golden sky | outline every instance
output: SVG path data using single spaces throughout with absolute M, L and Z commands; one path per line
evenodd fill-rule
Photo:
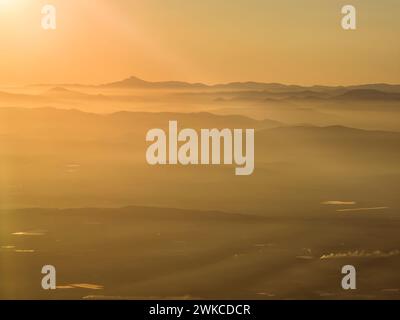
M 63 83 L 100 83 L 114 81 L 133 75 L 149 80 L 178 80 L 209 83 L 252 80 L 256 81 L 307 84 L 347 84 L 385 82 L 400 83 L 400 0 L 394 0 L 219 0 L 4 0 L 0 0 L 0 84 Z M 341 27 L 341 6 L 352 3 L 357 9 L 358 27 L 357 31 L 344 31 Z M 57 8 L 57 31 L 46 31 L 41 28 L 41 9 L 44 4 L 54 4 Z

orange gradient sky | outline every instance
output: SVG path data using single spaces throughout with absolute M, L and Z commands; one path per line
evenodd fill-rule
M 178 80 L 209 83 L 252 80 L 256 81 L 307 84 L 347 84 L 385 82 L 400 83 L 400 0 L 352 0 L 346 1 L 296 0 L 204 0 L 200 1 L 174 0 L 0 0 L 0 85 L 43 83 L 102 83 L 121 79 L 133 75 L 149 80 Z M 358 31 L 345 31 L 340 27 L 341 7 L 346 4 L 353 4 L 358 10 Z M 46 31 L 41 29 L 41 9 L 44 4 L 54 4 L 58 9 L 57 31 Z

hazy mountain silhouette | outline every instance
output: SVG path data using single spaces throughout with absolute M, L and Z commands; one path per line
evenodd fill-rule
M 343 150 L 349 148 L 349 153 L 359 155 L 373 151 L 377 156 L 384 154 L 397 153 L 400 147 L 400 132 L 357 129 L 339 125 L 329 126 L 297 125 L 288 126 L 273 120 L 255 120 L 244 116 L 228 115 L 216 115 L 204 112 L 198 113 L 172 113 L 166 112 L 160 113 L 130 112 L 124 111 L 108 114 L 102 114 L 88 113 L 73 109 L 69 110 L 50 108 L 0 108 L 0 136 L 24 136 L 33 139 L 68 139 L 82 141 L 138 142 L 143 143 L 146 132 L 151 128 L 162 128 L 167 129 L 169 120 L 177 120 L 179 129 L 190 127 L 196 129 L 205 128 L 255 128 L 258 146 L 258 150 L 266 149 L 264 154 L 267 156 L 275 153 L 286 145 L 288 150 L 300 148 L 305 149 L 319 145 L 314 150 L 321 150 L 328 148 L 335 150 Z M 48 132 L 53 132 L 50 138 Z M 386 150 L 382 153 L 376 150 Z M 13 126 L 6 125 L 13 122 Z
M 1 165 L 13 174 L 2 177 L 8 181 L 5 193 L 11 195 L 3 200 L 3 205 L 56 206 L 118 206 L 130 204 L 138 204 L 206 209 L 215 209 L 234 212 L 259 212 L 267 210 L 269 214 L 298 214 L 299 210 L 318 213 L 315 209 L 308 211 L 309 206 L 318 205 L 324 199 L 356 198 L 370 200 L 375 198 L 384 204 L 397 201 L 398 167 L 400 156 L 400 133 L 356 129 L 342 126 L 279 126 L 274 122 L 258 120 L 240 116 L 220 116 L 207 113 L 168 113 L 120 112 L 109 114 L 100 114 L 71 110 L 48 108 L 28 108 L 0 108 L 0 143 L 2 152 Z M 238 180 L 230 166 L 161 166 L 151 167 L 146 162 L 145 156 L 148 145 L 144 137 L 150 128 L 161 128 L 168 131 L 168 120 L 178 120 L 178 129 L 189 128 L 256 128 L 255 142 L 257 174 Z M 375 186 L 385 192 L 379 195 L 367 186 Z M 371 183 L 365 184 L 365 179 L 370 179 Z M 388 174 L 394 175 L 388 180 Z
M 349 90 L 363 89 L 370 90 L 379 90 L 387 92 L 396 92 L 400 93 L 400 85 L 382 84 L 384 83 L 347 86 L 330 86 L 316 85 L 312 86 L 290 85 L 275 83 L 267 83 L 250 81 L 244 82 L 234 82 L 219 84 L 214 84 L 210 85 L 202 83 L 192 83 L 180 81 L 161 81 L 153 82 L 144 80 L 134 76 L 129 77 L 129 78 L 119 81 L 104 84 L 100 86 L 106 88 L 157 89 L 206 89 L 229 90 L 270 90 L 276 92 L 290 91 L 297 92 L 301 91 L 320 92 L 335 91 L 340 93 Z
M 264 129 L 277 127 L 284 124 L 277 121 L 267 119 L 263 120 L 255 120 L 244 116 L 228 115 L 215 115 L 207 112 L 193 113 L 178 113 L 164 112 L 160 113 L 132 112 L 124 111 L 107 114 L 99 114 L 80 111 L 75 109 L 37 108 L 23 108 L 11 107 L 9 108 L 0 108 L 0 135 L 8 135 L 17 133 L 28 137 L 39 136 L 47 136 L 49 132 L 52 132 L 54 138 L 59 137 L 67 138 L 76 136 L 83 140 L 90 139 L 104 139 L 108 140 L 114 137 L 125 139 L 134 136 L 142 141 L 147 131 L 151 128 L 167 128 L 169 120 L 174 120 L 178 121 L 178 125 L 181 129 L 187 127 L 198 129 L 203 127 L 218 128 L 223 128 L 227 127 L 238 128 L 247 128 Z M 13 122 L 13 126 L 6 125 Z
M 43 95 L 50 97 L 67 98 L 87 98 L 91 96 L 91 95 L 84 93 L 64 88 L 65 87 L 53 87 L 46 91 Z
M 242 91 L 236 92 L 234 96 L 229 100 L 252 100 L 274 101 L 297 100 L 306 100 L 319 101 L 338 100 L 361 101 L 367 100 L 372 101 L 400 101 L 400 93 L 391 92 L 387 92 L 371 89 L 353 89 L 349 90 L 348 89 L 335 91 L 329 90 L 324 92 L 320 91 L 305 90 L 299 91 L 280 91 L 278 92 L 262 90 L 264 91 Z
M 287 85 L 276 83 L 264 83 L 248 81 L 250 82 L 234 82 L 223 84 L 219 84 L 209 85 L 201 83 L 192 83 L 180 81 L 162 81 L 156 82 L 146 81 L 134 76 L 129 77 L 129 78 L 119 81 L 101 85 L 101 87 L 112 88 L 129 88 L 152 89 L 207 89 L 230 90 L 268 90 L 268 89 L 276 91 L 289 90 L 303 90 L 303 87 L 295 85 Z
M 400 100 L 400 93 L 392 93 L 371 89 L 354 89 L 356 90 L 351 90 L 346 92 L 339 96 L 335 97 L 336 99 L 347 100 Z
M 392 84 L 380 83 L 376 83 L 374 84 L 370 84 L 358 85 L 348 86 L 347 89 L 367 89 L 378 90 L 386 92 L 400 92 L 400 85 L 398 84 Z
M 199 83 L 190 83 L 178 81 L 172 81 L 150 82 L 146 81 L 133 76 L 132 76 L 124 80 L 102 85 L 101 87 L 114 88 L 130 88 L 153 89 L 187 89 L 194 88 L 199 89 L 208 87 L 207 85 Z

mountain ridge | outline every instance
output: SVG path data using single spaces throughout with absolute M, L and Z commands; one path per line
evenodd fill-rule
M 242 81 L 235 81 L 224 83 L 207 84 L 199 82 L 195 82 L 175 81 L 171 80 L 165 81 L 148 81 L 135 76 L 130 76 L 130 77 L 112 82 L 104 83 L 96 85 L 81 84 L 77 83 L 49 84 L 35 84 L 30 86 L 33 87 L 47 86 L 54 87 L 84 87 L 124 89 L 207 89 L 238 90 L 263 90 L 286 91 L 290 90 L 297 91 L 311 90 L 315 92 L 336 91 L 358 89 L 372 89 L 387 92 L 395 92 L 400 93 L 400 84 L 379 83 L 375 83 L 351 85 L 304 85 L 288 84 L 272 82 Z

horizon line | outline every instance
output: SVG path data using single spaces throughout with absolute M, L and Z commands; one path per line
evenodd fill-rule
M 221 85 L 240 84 L 245 84 L 252 83 L 257 84 L 274 85 L 293 86 L 309 88 L 316 87 L 328 87 L 332 88 L 349 87 L 356 86 L 375 85 L 379 85 L 400 86 L 400 83 L 382 82 L 367 82 L 347 84 L 302 84 L 296 83 L 274 82 L 268 82 L 252 80 L 235 81 L 223 82 L 216 82 L 212 83 L 208 82 L 191 81 L 177 80 L 145 80 L 139 77 L 133 75 L 117 80 L 113 80 L 108 82 L 96 83 L 82 83 L 78 82 L 60 83 L 43 83 L 15 84 L 17 83 L 9 84 L 0 84 L 1 87 L 6 87 L 13 86 L 20 87 L 43 86 L 92 86 L 96 87 L 101 86 L 108 85 L 129 80 L 130 79 L 134 79 L 145 82 L 149 84 L 158 84 L 175 82 L 178 83 L 183 83 L 191 85 L 203 85 L 209 87 L 213 87 Z

